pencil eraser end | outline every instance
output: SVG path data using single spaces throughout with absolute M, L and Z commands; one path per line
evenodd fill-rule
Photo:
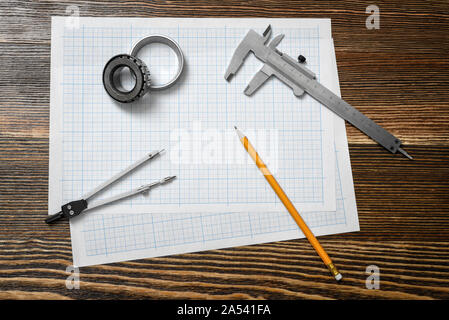
M 338 282 L 339 281 L 342 279 L 342 276 L 339 272 L 336 276 L 335 274 L 335 278 Z

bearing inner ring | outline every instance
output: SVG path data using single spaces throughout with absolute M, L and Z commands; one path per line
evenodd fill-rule
M 181 75 L 183 71 L 184 67 L 184 56 L 180 47 L 175 41 L 170 38 L 166 36 L 160 35 L 153 35 L 143 39 L 136 44 L 132 49 L 131 56 L 136 57 L 138 53 L 143 47 L 152 43 L 161 43 L 166 45 L 172 49 L 175 53 L 177 57 L 178 61 L 178 69 L 176 75 L 168 82 L 164 84 L 160 85 L 156 85 L 150 84 L 148 88 L 152 91 L 156 91 L 163 90 L 169 88 L 174 85 Z

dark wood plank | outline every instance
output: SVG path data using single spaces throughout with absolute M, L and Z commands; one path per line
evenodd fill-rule
M 405 149 L 417 159 L 413 161 L 388 154 L 352 127 L 348 126 L 351 159 L 361 228 L 361 232 L 322 237 L 322 242 L 344 274 L 344 282 L 338 285 L 332 282 L 315 253 L 306 240 L 295 240 L 83 268 L 81 272 L 81 291 L 65 289 L 66 267 L 71 264 L 71 248 L 68 224 L 61 224 L 50 227 L 43 223 L 47 208 L 50 51 L 50 15 L 63 15 L 71 1 L 20 1 L 9 0 L 0 2 L 0 92 L 0 299 L 9 298 L 73 299 L 86 298 L 301 298 L 336 299 L 353 298 L 406 299 L 449 298 L 449 129 L 449 6 L 447 1 L 377 1 L 381 14 L 381 29 L 367 31 L 365 24 L 367 3 L 356 1 L 321 2 L 307 1 L 181 1 L 159 2 L 100 1 L 78 2 L 81 16 L 190 17 L 331 17 L 343 98 L 399 136 L 407 145 Z M 366 290 L 365 285 L 365 268 L 372 263 L 381 268 L 381 290 Z

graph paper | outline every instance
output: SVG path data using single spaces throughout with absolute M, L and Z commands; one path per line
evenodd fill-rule
M 224 72 L 234 50 L 247 31 L 249 24 L 243 20 L 201 19 L 200 24 L 190 19 L 81 19 L 77 28 L 64 27 L 65 19 L 54 19 L 52 43 L 55 48 L 53 60 L 58 78 L 55 82 L 55 94 L 59 95 L 52 111 L 56 121 L 51 142 L 55 149 L 55 171 L 60 178 L 54 182 L 56 203 L 65 203 L 79 197 L 95 187 L 120 170 L 153 150 L 166 149 L 165 155 L 147 164 L 100 195 L 104 198 L 170 175 L 177 175 L 178 179 L 151 192 L 150 196 L 134 197 L 110 207 L 111 212 L 198 212 L 216 212 L 267 209 L 279 211 L 284 207 L 263 180 L 258 171 L 249 161 L 233 131 L 235 124 L 251 136 L 260 153 L 280 182 L 289 189 L 292 200 L 303 210 L 335 210 L 335 183 L 332 114 L 311 97 L 296 98 L 288 87 L 278 81 L 271 81 L 252 98 L 242 94 L 247 82 L 262 64 L 253 56 L 248 59 L 237 77 L 229 84 L 224 79 Z M 186 70 L 178 85 L 162 92 L 151 92 L 140 101 L 130 104 L 119 104 L 112 100 L 103 89 L 102 74 L 105 63 L 114 55 L 131 51 L 133 44 L 150 34 L 165 34 L 178 42 L 186 57 Z M 291 26 L 284 20 L 275 20 L 275 30 L 287 34 L 283 49 L 307 54 L 310 68 L 320 76 L 320 38 L 329 36 L 329 27 L 322 23 L 308 23 L 302 28 Z M 163 82 L 177 66 L 175 56 L 170 49 L 161 45 L 154 48 L 155 52 L 143 52 L 140 56 L 148 65 L 157 82 Z M 213 136 L 220 155 L 215 160 L 207 154 L 208 142 Z M 268 24 L 268 20 L 253 20 L 250 26 L 262 32 Z
M 317 234 L 323 234 L 357 230 L 353 209 L 349 220 L 344 209 L 345 199 L 339 164 L 334 157 L 342 153 L 334 139 L 334 116 L 309 97 L 295 99 L 289 89 L 271 80 L 255 97 L 247 98 L 242 93 L 247 81 L 260 66 L 257 60 L 249 60 L 231 85 L 224 81 L 223 74 L 233 50 L 250 27 L 262 32 L 268 23 L 294 41 L 286 42 L 281 50 L 305 53 L 310 67 L 319 77 L 328 60 L 330 37 L 330 20 L 271 20 L 254 19 L 250 25 L 242 20 L 140 19 L 81 19 L 77 29 L 66 29 L 62 18 L 54 18 L 52 22 L 52 85 L 50 179 L 49 211 L 53 212 L 63 203 L 77 198 L 146 152 L 163 147 L 168 149 L 167 159 L 160 158 L 103 194 L 108 196 L 171 174 L 179 175 L 178 182 L 156 190 L 146 197 L 134 198 L 118 206 L 104 208 L 72 221 L 71 226 L 74 263 L 79 266 L 215 248 L 294 238 L 302 236 L 254 166 L 224 161 L 199 164 L 193 155 L 188 161 L 176 161 L 180 145 L 179 132 L 187 131 L 196 142 L 195 132 L 217 132 L 227 139 L 227 126 L 236 124 L 247 133 L 262 134 L 261 144 L 276 145 L 275 174 L 301 211 L 314 211 L 306 214 L 305 218 Z M 107 59 L 117 53 L 130 52 L 132 45 L 144 36 L 156 33 L 167 34 L 179 42 L 187 58 L 187 72 L 180 85 L 131 105 L 119 105 L 111 101 L 104 92 L 101 82 L 101 71 Z M 159 59 L 156 82 L 163 82 L 176 67 L 176 59 L 159 46 L 150 56 Z M 227 146 L 224 151 L 234 150 L 233 158 L 244 158 L 243 147 Z M 257 148 L 265 159 L 274 151 Z M 350 161 L 346 159 L 342 169 L 347 170 Z

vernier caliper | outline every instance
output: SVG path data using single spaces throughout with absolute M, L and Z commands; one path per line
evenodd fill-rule
M 244 91 L 246 95 L 250 96 L 268 79 L 272 76 L 275 76 L 291 88 L 295 96 L 299 97 L 306 92 L 339 116 L 347 121 L 367 135 L 392 153 L 400 152 L 408 158 L 413 159 L 410 155 L 401 148 L 401 141 L 390 133 L 343 100 L 318 82 L 314 73 L 308 69 L 304 67 L 301 63 L 305 61 L 304 57 L 300 56 L 302 61 L 298 62 L 286 54 L 276 49 L 277 46 L 285 36 L 282 34 L 277 36 L 267 45 L 265 45 L 270 38 L 272 32 L 270 24 L 261 36 L 253 30 L 250 30 L 234 52 L 232 59 L 225 73 L 225 78 L 228 82 L 242 65 L 249 52 L 253 52 L 257 58 L 265 63 L 261 70 L 257 72 Z
M 134 195 L 144 193 L 148 191 L 152 188 L 162 184 L 164 184 L 176 178 L 176 176 L 169 176 L 158 181 L 149 184 L 143 185 L 136 189 L 119 194 L 115 196 L 92 203 L 91 202 L 91 198 L 110 185 L 117 181 L 149 160 L 153 159 L 165 150 L 162 150 L 154 152 L 148 154 L 139 160 L 132 164 L 97 187 L 83 196 L 82 199 L 70 202 L 62 206 L 59 212 L 48 216 L 45 221 L 47 223 L 52 223 L 62 218 L 70 219 L 77 216 L 86 211 L 130 197 Z

